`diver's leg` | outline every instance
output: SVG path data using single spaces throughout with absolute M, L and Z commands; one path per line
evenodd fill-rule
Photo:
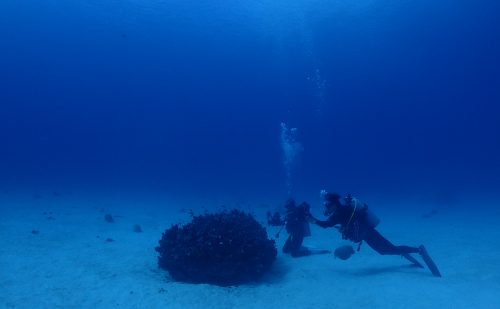
M 292 244 L 292 235 L 289 235 L 282 249 L 283 252 L 285 253 L 289 253 L 291 252 Z
M 311 254 L 311 251 L 307 249 L 302 247 L 302 245 L 304 237 L 302 234 L 294 234 L 292 237 L 292 244 L 291 253 L 292 257 L 299 257 L 306 256 Z
M 396 246 L 394 245 L 380 234 L 379 232 L 374 229 L 369 229 L 365 236 L 365 240 L 369 246 L 380 254 L 385 255 L 400 255 L 415 265 L 416 267 L 423 268 L 423 265 L 410 255 L 410 253 L 418 253 L 419 249 L 415 247 L 403 246 Z
M 405 246 L 396 246 L 394 245 L 380 234 L 377 230 L 372 228 L 367 230 L 364 239 L 367 244 L 373 249 L 382 255 L 402 255 L 412 253 L 418 253 L 420 252 L 419 248 L 415 247 Z
M 403 255 L 402 253 L 402 257 L 403 257 L 409 261 L 413 264 L 414 264 L 414 266 L 421 268 L 423 268 L 423 265 L 421 263 L 408 253 L 404 253 Z

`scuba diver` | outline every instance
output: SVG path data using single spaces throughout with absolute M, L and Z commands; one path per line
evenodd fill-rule
M 329 193 L 324 190 L 320 191 L 324 201 L 325 210 L 323 214 L 329 218 L 324 221 L 315 218 L 309 214 L 308 221 L 323 228 L 336 227 L 342 235 L 342 239 L 346 239 L 358 244 L 358 252 L 363 241 L 364 241 L 373 249 L 381 255 L 400 255 L 408 260 L 418 267 L 423 268 L 422 264 L 409 254 L 418 253 L 422 258 L 434 276 L 441 277 L 439 270 L 430 257 L 424 246 L 414 247 L 402 245 L 396 246 L 384 237 L 375 229 L 380 221 L 368 208 L 368 206 L 350 195 L 347 195 L 344 199 L 344 204 L 340 200 L 340 195 L 335 193 Z
M 294 199 L 288 199 L 285 204 L 286 213 L 285 216 L 285 229 L 289 235 L 282 249 L 284 253 L 289 254 L 293 257 L 300 257 L 310 255 L 311 251 L 303 247 L 302 244 L 305 237 L 311 236 L 309 223 L 308 223 L 307 219 L 310 212 L 310 205 L 304 202 L 299 205 L 296 205 Z
M 295 200 L 290 198 L 285 203 L 285 208 L 286 212 L 283 220 L 278 212 L 271 214 L 269 211 L 267 214 L 268 224 L 274 226 L 280 226 L 284 227 L 289 235 L 282 249 L 283 253 L 289 254 L 293 257 L 300 257 L 316 254 L 329 253 L 330 251 L 326 250 L 312 251 L 302 246 L 303 241 L 305 237 L 311 236 L 308 219 L 310 215 L 310 205 L 306 202 L 296 205 Z M 276 235 L 278 238 L 281 230 Z

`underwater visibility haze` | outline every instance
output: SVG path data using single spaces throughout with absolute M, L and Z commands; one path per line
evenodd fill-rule
M 0 308 L 201 308 L 206 309 L 265 308 L 500 308 L 497 294 L 500 289 L 500 228 L 500 1 L 485 0 L 97 0 L 0 0 L 0 265 Z
M 422 197 L 442 201 L 478 196 L 497 197 L 500 183 L 499 32 L 498 4 L 493 1 L 327 1 L 323 0 L 261 1 L 146 1 L 23 1 L 5 0 L 0 3 L 0 137 L 2 144 L 0 155 L 1 185 L 7 188 L 85 188 L 93 190 L 147 190 L 183 195 L 223 196 L 285 199 L 288 193 L 309 196 L 324 188 L 382 198 Z M 283 124 L 292 131 L 297 145 L 291 158 L 283 144 Z

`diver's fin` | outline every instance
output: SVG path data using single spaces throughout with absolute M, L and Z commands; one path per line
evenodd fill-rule
M 438 277 L 442 277 L 436 265 L 433 261 L 429 255 L 427 251 L 423 245 L 422 244 L 419 248 L 420 252 L 419 252 L 427 266 L 434 276 Z
M 328 254 L 332 252 L 329 250 L 312 250 L 312 254 Z
M 313 248 L 309 248 L 302 246 L 301 247 L 301 251 L 305 251 L 309 252 L 309 255 L 327 254 L 331 253 L 331 251 L 329 250 L 317 249 Z
M 406 253 L 401 256 L 403 257 L 409 261 L 415 266 L 421 268 L 423 268 L 423 265 L 412 256 L 410 254 Z

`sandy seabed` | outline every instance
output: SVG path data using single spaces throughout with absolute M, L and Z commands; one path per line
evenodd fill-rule
M 380 211 L 379 216 L 383 219 L 378 230 L 396 244 L 425 245 L 443 274 L 442 278 L 433 277 L 428 270 L 411 267 L 407 261 L 398 256 L 380 256 L 365 245 L 348 261 L 337 260 L 330 254 L 309 256 L 295 259 L 281 253 L 281 247 L 287 235 L 284 231 L 277 241 L 278 257 L 271 271 L 260 282 L 236 287 L 221 287 L 202 284 L 190 284 L 174 282 L 157 265 L 157 255 L 154 249 L 164 230 L 174 223 L 189 221 L 188 206 L 180 202 L 162 203 L 136 201 L 129 206 L 117 200 L 69 196 L 39 196 L 15 197 L 4 195 L 0 200 L 0 308 L 269 308 L 500 308 L 500 213 L 492 207 L 472 212 L 462 207 L 449 207 L 428 218 L 422 218 L 422 211 L 409 207 L 396 212 Z M 304 245 L 314 249 L 332 249 L 345 243 L 336 230 L 312 227 L 312 237 L 306 239 Z M 262 220 L 267 209 L 256 207 L 252 211 Z M 109 223 L 103 219 L 106 213 L 114 214 L 115 223 Z M 144 229 L 142 233 L 133 232 L 134 224 L 138 224 Z M 268 227 L 269 236 L 274 236 L 279 228 Z M 312 211 L 319 215 L 319 208 Z

